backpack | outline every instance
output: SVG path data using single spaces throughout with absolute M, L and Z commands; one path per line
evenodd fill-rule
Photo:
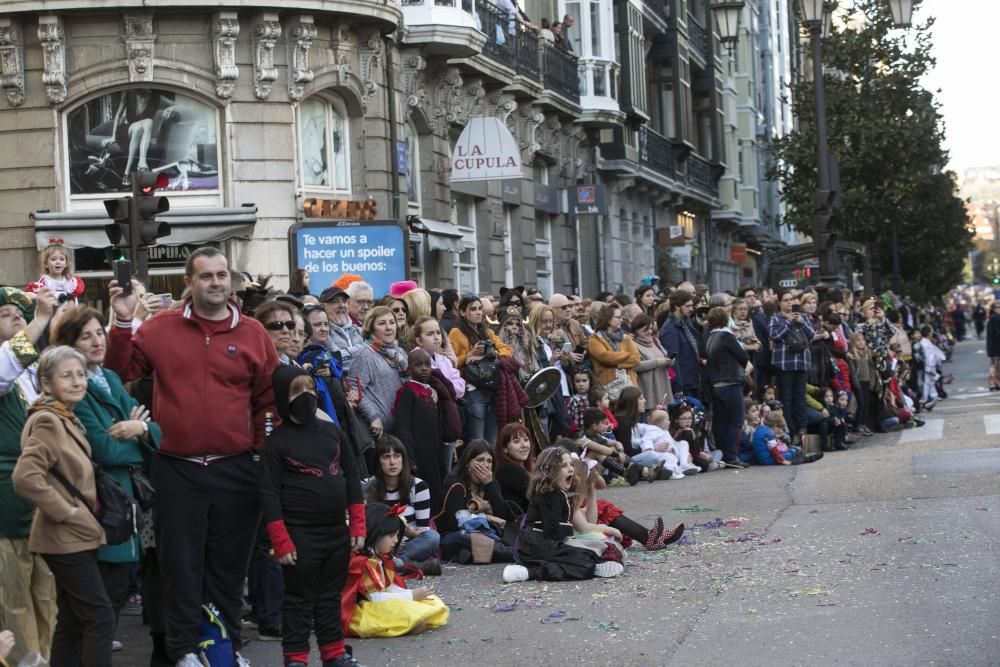
M 810 342 L 810 338 L 806 333 L 802 326 L 789 325 L 789 331 L 785 338 L 785 344 L 788 352 L 796 354 L 804 352 L 809 346 Z
M 206 667 L 236 667 L 233 645 L 228 631 L 218 609 L 211 603 L 202 604 L 202 617 L 199 630 L 198 646 L 199 656 Z

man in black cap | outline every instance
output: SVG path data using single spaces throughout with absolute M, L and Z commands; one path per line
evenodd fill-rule
M 331 353 L 339 354 L 345 377 L 348 372 L 351 359 L 365 344 L 359 327 L 352 322 L 348 309 L 349 294 L 336 286 L 325 289 L 320 296 L 320 301 L 329 319 L 329 336 L 326 341 L 326 345 Z

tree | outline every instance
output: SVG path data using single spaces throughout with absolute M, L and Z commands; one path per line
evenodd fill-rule
M 839 158 L 840 194 L 833 224 L 839 238 L 864 243 L 876 266 L 889 267 L 892 225 L 897 224 L 903 281 L 915 296 L 930 297 L 943 293 L 960 274 L 962 264 L 954 265 L 957 257 L 965 258 L 971 239 L 953 175 L 942 173 L 948 157 L 943 147 L 943 123 L 934 94 L 923 87 L 919 81 L 934 64 L 929 33 L 934 19 L 903 32 L 894 28 L 886 0 L 852 0 L 849 13 L 834 28 L 834 34 L 824 49 L 828 133 L 831 152 Z M 813 194 L 817 188 L 815 101 L 812 81 L 799 81 L 790 88 L 792 106 L 800 127 L 774 143 L 775 165 L 768 175 L 781 181 L 783 199 L 790 208 L 784 222 L 805 233 L 812 233 Z M 927 257 L 923 264 L 914 260 Z

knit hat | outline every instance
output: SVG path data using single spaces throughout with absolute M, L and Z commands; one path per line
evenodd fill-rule
M 34 317 L 35 307 L 34 301 L 22 290 L 12 287 L 2 287 L 0 290 L 0 306 L 9 305 L 17 306 L 22 312 L 26 321 L 30 323 Z
M 389 294 L 393 297 L 400 297 L 409 292 L 419 288 L 419 286 L 415 281 L 409 280 L 405 280 L 392 283 L 390 286 Z
M 344 273 L 332 285 L 346 291 L 349 286 L 354 283 L 363 281 L 363 279 L 360 275 L 352 274 L 348 274 Z

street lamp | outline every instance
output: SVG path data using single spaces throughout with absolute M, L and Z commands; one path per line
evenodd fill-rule
M 711 7 L 713 11 L 720 36 L 720 42 L 727 47 L 731 54 L 739 38 L 740 23 L 745 2 L 744 0 L 712 0 Z
M 809 31 L 813 65 L 813 76 L 816 112 L 818 179 L 818 188 L 814 196 L 813 237 L 818 257 L 821 283 L 829 287 L 839 283 L 839 263 L 835 246 L 836 236 L 831 227 L 833 213 L 832 206 L 835 195 L 831 183 L 829 147 L 828 143 L 822 53 L 822 40 L 828 12 L 835 6 L 827 0 L 799 0 L 803 26 Z
M 889 0 L 890 7 L 892 12 L 893 20 L 895 27 L 900 28 L 907 28 L 911 25 L 913 6 L 913 0 Z

